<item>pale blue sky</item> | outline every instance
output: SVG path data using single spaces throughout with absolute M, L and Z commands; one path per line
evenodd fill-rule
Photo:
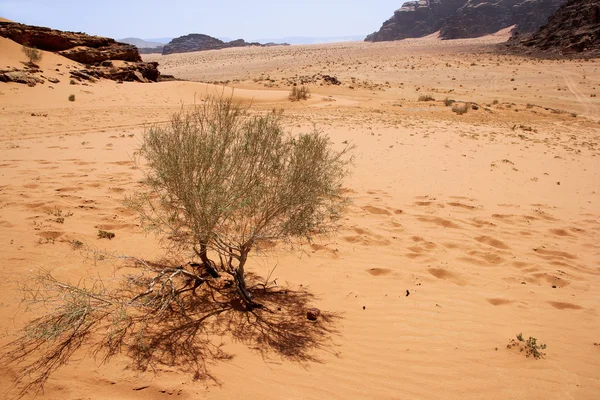
M 343 36 L 367 34 L 379 29 L 383 21 L 389 18 L 402 4 L 404 0 L 345 0 L 289 0 L 212 0 L 208 1 L 190 0 L 23 0 L 0 0 L 0 16 L 18 22 L 34 25 L 46 26 L 62 30 L 79 31 L 116 38 L 133 37 L 148 38 L 175 37 L 190 33 L 204 33 L 214 36 L 249 39 L 291 36 Z

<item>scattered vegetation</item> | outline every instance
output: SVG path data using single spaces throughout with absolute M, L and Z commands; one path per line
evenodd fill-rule
M 470 104 L 468 103 L 463 103 L 461 104 L 456 104 L 452 107 L 452 111 L 457 114 L 460 115 L 466 114 L 468 112 L 470 108 Z
M 521 352 L 525 352 L 527 357 L 532 357 L 535 359 L 545 358 L 546 353 L 542 351 L 547 348 L 546 344 L 538 344 L 537 339 L 530 336 L 526 341 L 523 337 L 522 333 L 516 335 L 516 341 L 514 338 L 510 340 L 507 346 L 508 349 L 514 348 L 518 348 Z
M 54 210 L 48 211 L 47 213 L 52 216 L 55 217 L 51 220 L 57 223 L 62 224 L 65 222 L 65 218 L 69 217 L 73 215 L 73 213 L 69 211 L 69 212 L 64 213 L 62 209 L 60 209 L 57 207 L 55 207 Z
M 98 239 L 107 239 L 111 240 L 112 239 L 116 236 L 115 233 L 103 230 L 99 230 L 97 235 Z
M 22 46 L 22 51 L 26 56 L 28 58 L 29 62 L 28 62 L 30 66 L 36 66 L 39 61 L 41 61 L 43 54 L 39 49 L 33 47 L 29 47 L 25 45 Z
M 309 88 L 303 85 L 299 87 L 295 85 L 292 89 L 292 90 L 289 95 L 289 100 L 295 102 L 293 101 L 307 100 L 310 96 L 310 92 Z
M 83 247 L 84 243 L 81 241 L 77 240 L 73 240 L 71 243 L 73 249 L 79 249 Z
M 452 106 L 455 102 L 455 100 L 447 98 L 444 101 L 444 105 L 447 107 Z
M 68 97 L 68 99 L 70 102 L 74 102 L 75 100 L 75 96 L 76 95 L 72 94 Z
M 435 101 L 435 98 L 432 96 L 428 94 L 427 95 L 423 95 L 419 96 L 418 101 L 423 102 L 431 101 Z
M 286 359 L 302 362 L 317 361 L 311 351 L 330 343 L 335 315 L 321 311 L 318 323 L 308 320 L 306 312 L 314 298 L 307 290 L 278 286 L 271 273 L 263 279 L 245 270 L 250 253 L 280 242 L 292 244 L 292 240 L 308 239 L 335 229 L 348 200 L 342 190 L 342 182 L 349 172 L 351 146 L 334 151 L 330 139 L 317 130 L 292 136 L 283 129 L 281 111 L 254 115 L 230 98 L 212 98 L 190 111 L 183 110 L 172 117 L 171 124 L 154 126 L 145 131 L 138 156 L 143 158 L 144 189 L 128 198 L 126 203 L 139 213 L 144 227 L 162 236 L 169 251 L 169 260 L 152 263 L 137 258 L 93 252 L 94 261 L 111 259 L 122 262 L 130 273 L 122 280 L 103 281 L 101 277 L 71 283 L 58 280 L 43 270 L 35 281 L 30 278 L 22 288 L 27 303 L 41 316 L 27 323 L 15 340 L 4 347 L 0 363 L 18 364 L 16 385 L 22 392 L 40 391 L 51 374 L 71 359 L 83 346 L 104 362 L 116 354 L 129 353 L 136 368 L 160 370 L 162 365 L 177 366 L 197 378 L 212 378 L 205 368 L 216 361 L 231 359 L 231 355 L 210 339 L 227 335 L 259 352 L 274 351 Z M 113 238 L 114 233 L 98 230 L 98 238 Z M 177 261 L 190 257 L 191 261 L 183 264 Z M 80 248 L 81 242 L 73 242 L 73 247 Z

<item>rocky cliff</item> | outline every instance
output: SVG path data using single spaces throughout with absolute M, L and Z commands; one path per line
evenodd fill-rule
M 257 42 L 247 42 L 241 38 L 233 41 L 227 42 L 221 40 L 204 34 L 189 34 L 172 40 L 171 42 L 163 47 L 162 54 L 165 55 L 176 53 L 182 53 L 229 48 L 236 47 L 259 46 L 265 46 L 276 45 L 271 43 L 265 45 Z
M 532 33 L 546 23 L 548 19 L 560 6 L 566 0 L 499 0 L 495 1 L 477 0 L 468 0 L 464 6 L 457 10 L 455 14 L 446 20 L 440 31 L 440 36 L 444 39 L 471 38 L 487 35 L 508 27 L 515 25 L 514 32 L 525 33 Z
M 46 51 L 55 52 L 71 60 L 88 65 L 88 72 L 93 76 L 101 77 L 118 80 L 147 81 L 157 81 L 159 74 L 156 63 L 143 63 L 137 47 L 123 43 L 118 43 L 113 39 L 89 35 L 82 33 L 68 32 L 10 22 L 0 22 L 0 36 L 10 39 L 20 44 Z M 117 68 L 113 66 L 112 61 L 124 61 L 128 64 Z M 103 71 L 99 68 L 110 68 L 110 71 Z M 94 67 L 98 67 L 96 71 L 90 71 Z
M 401 39 L 422 37 L 438 31 L 443 25 L 446 19 L 455 14 L 458 9 L 466 4 L 467 0 L 419 0 L 404 3 L 400 9 L 396 10 L 391 18 L 384 22 L 380 30 L 366 37 L 365 41 L 373 42 L 399 40 Z
M 536 32 L 530 35 L 515 35 L 507 44 L 509 49 L 542 55 L 555 56 L 559 55 L 564 56 L 600 57 L 600 0 L 569 0 L 557 10 L 555 14 L 548 20 L 547 24 L 543 26 Z
M 545 23 L 548 17 L 552 15 L 565 0 L 420 0 L 405 3 L 389 20 L 385 22 L 380 30 L 367 37 L 365 41 L 385 41 L 426 36 L 439 30 L 441 38 L 446 39 L 469 38 L 482 36 L 493 33 L 510 26 L 515 25 L 515 31 L 522 33 L 533 32 Z

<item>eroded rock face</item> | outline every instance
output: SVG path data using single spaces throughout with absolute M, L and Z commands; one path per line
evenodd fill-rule
M 45 82 L 42 78 L 37 76 L 33 73 L 28 71 L 16 70 L 0 70 L 0 82 L 11 82 L 23 84 L 26 84 L 31 87 L 36 86 L 37 83 L 44 84 Z
M 551 16 L 546 25 L 542 26 L 538 31 L 530 35 L 514 35 L 507 44 L 511 49 L 518 51 L 525 51 L 531 53 L 541 53 L 538 55 L 559 56 L 573 56 L 596 57 L 600 56 L 600 0 L 569 0 L 558 9 L 555 14 Z
M 446 19 L 455 13 L 461 7 L 466 4 L 467 0 L 419 0 L 404 3 L 400 9 L 396 10 L 394 14 L 391 18 L 384 22 L 380 30 L 368 36 L 365 40 L 373 42 L 398 40 L 408 38 L 413 38 L 422 37 L 433 33 L 439 30 L 443 25 Z
M 394 16 L 384 23 L 380 30 L 367 37 L 365 41 L 386 41 L 420 37 L 426 36 L 439 30 L 441 38 L 446 39 L 471 38 L 478 37 L 493 33 L 505 28 L 515 25 L 515 30 L 522 33 L 533 32 L 545 23 L 548 17 L 552 15 L 565 0 L 421 0 L 404 3 L 402 7 L 394 13 Z
M 32 26 L 16 23 L 0 22 L 0 35 L 16 42 L 47 51 L 58 52 L 62 55 L 75 61 L 85 63 L 92 63 L 109 59 L 136 62 L 142 61 L 136 47 L 131 45 L 117 42 L 113 39 L 89 35 L 82 33 L 60 31 L 42 27 Z
M 243 39 L 239 39 L 229 42 L 225 42 L 219 39 L 203 34 L 190 34 L 172 40 L 171 42 L 163 47 L 162 54 L 165 55 L 177 53 L 183 53 L 210 50 L 216 50 L 235 47 L 260 46 L 262 47 L 275 45 L 271 43 L 266 45 L 256 42 L 247 42 Z
M 85 70 L 92 76 L 116 80 L 149 82 L 158 81 L 160 73 L 157 68 L 157 63 L 143 63 L 137 48 L 132 45 L 117 42 L 113 39 L 72 32 L 66 32 L 43 27 L 32 26 L 9 22 L 0 22 L 0 37 L 4 37 L 21 44 L 37 48 L 41 50 L 55 52 L 71 60 L 87 65 Z M 112 67 L 111 60 L 126 61 L 120 67 Z
M 546 23 L 548 19 L 560 6 L 566 0 L 501 0 L 497 1 L 475 0 L 470 0 L 454 14 L 446 20 L 440 31 L 440 36 L 444 39 L 471 38 L 487 35 L 508 27 L 515 25 L 514 32 L 525 33 L 533 32 Z

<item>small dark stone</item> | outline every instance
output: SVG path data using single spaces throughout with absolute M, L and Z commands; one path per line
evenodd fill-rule
M 555 285 L 553 285 L 552 288 L 555 289 L 558 287 Z
M 321 311 L 317 308 L 312 308 L 308 310 L 307 311 L 307 319 L 312 321 L 316 321 L 320 315 Z
M 406 290 L 406 296 L 407 298 L 410 294 L 410 291 L 408 290 Z
M 363 310 L 366 310 L 366 306 L 363 306 Z

